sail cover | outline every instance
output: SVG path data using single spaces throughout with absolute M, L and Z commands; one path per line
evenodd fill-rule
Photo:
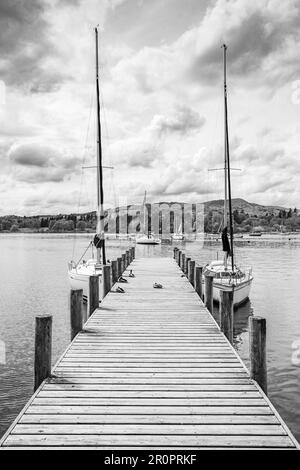
M 228 237 L 227 227 L 225 227 L 222 231 L 222 240 L 223 250 L 225 253 L 226 251 L 229 256 L 231 252 L 231 250 L 230 245 Z
M 103 244 L 103 240 L 97 233 L 94 238 L 94 244 L 96 248 L 102 248 Z

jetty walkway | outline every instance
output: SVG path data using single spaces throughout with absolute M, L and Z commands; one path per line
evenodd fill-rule
M 133 261 L 124 274 L 129 283 L 120 284 L 126 293 L 115 293 L 115 285 L 72 342 L 53 369 L 52 376 L 44 381 L 4 436 L 0 445 L 5 449 L 54 448 L 140 449 L 263 448 L 296 449 L 298 445 L 282 419 L 257 384 L 249 378 L 248 371 L 174 260 L 170 258 L 141 258 Z M 163 284 L 162 290 L 153 288 L 154 281 Z M 135 278 L 128 277 L 128 269 L 132 268 Z

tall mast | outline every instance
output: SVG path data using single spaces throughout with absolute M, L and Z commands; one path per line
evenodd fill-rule
M 227 141 L 226 136 L 227 132 L 226 127 L 226 111 L 227 113 L 225 102 L 225 98 L 224 101 L 224 224 L 223 222 L 224 228 L 229 226 L 228 225 L 228 192 L 227 171 Z M 223 45 L 224 59 L 224 85 L 225 95 L 226 93 L 226 45 Z M 227 257 L 224 258 L 227 259 Z
M 97 262 L 101 263 L 101 247 L 102 249 L 102 264 L 105 265 L 106 263 L 105 245 L 104 228 L 104 216 L 103 205 L 104 201 L 103 188 L 103 178 L 102 155 L 101 132 L 100 107 L 100 98 L 99 75 L 99 52 L 98 27 L 95 28 L 96 52 L 96 86 L 97 108 L 97 233 L 101 240 L 101 246 L 97 248 Z
M 228 120 L 227 97 L 227 90 L 226 67 L 226 54 L 227 48 L 226 44 L 223 44 L 224 60 L 224 99 L 225 121 L 225 172 L 227 168 L 227 175 L 225 175 L 225 182 L 227 179 L 229 214 L 230 235 L 231 257 L 232 271 L 234 271 L 234 263 L 233 242 L 233 224 L 232 209 L 231 190 L 230 167 L 229 139 L 228 132 Z M 226 189 L 226 182 L 225 187 Z

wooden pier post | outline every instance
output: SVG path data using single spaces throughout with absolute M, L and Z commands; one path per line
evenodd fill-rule
M 130 246 L 129 251 L 129 263 L 130 265 L 133 260 L 132 257 L 132 249 Z
M 95 275 L 93 275 L 89 277 L 89 285 L 88 306 L 88 317 L 90 317 L 94 311 L 98 308 L 99 308 L 99 276 Z
M 70 313 L 71 335 L 71 342 L 77 334 L 82 330 L 83 322 L 83 314 L 82 310 L 83 300 L 83 290 L 82 289 L 78 290 L 70 290 Z
M 110 292 L 111 288 L 111 269 L 110 265 L 104 265 L 102 268 L 102 298 L 103 298 Z
M 208 274 L 205 274 L 204 279 L 205 279 L 205 283 L 204 300 L 206 308 L 212 313 L 213 311 L 213 276 Z
M 176 261 L 177 251 L 178 253 L 178 249 L 176 246 L 173 250 L 173 257 Z
M 267 374 L 266 351 L 266 319 L 261 317 L 250 316 L 249 319 L 249 342 L 250 364 L 250 375 L 252 379 L 256 381 L 265 393 L 267 394 Z
M 121 275 L 123 274 L 127 267 L 126 264 L 126 255 L 124 254 L 122 254 L 122 271 Z
M 184 273 L 188 278 L 188 265 L 191 260 L 191 258 L 190 257 L 186 257 L 185 260 Z
M 113 285 L 117 282 L 118 276 L 118 269 L 117 260 L 113 260 L 111 263 L 111 273 L 112 285 Z
M 201 299 L 203 299 L 203 295 L 202 280 L 202 272 L 203 268 L 201 266 L 197 266 L 195 267 L 195 271 L 194 286 L 195 290 Z
M 130 263 L 130 259 L 129 250 L 126 250 L 125 255 L 126 264 L 126 268 L 128 267 Z
M 195 268 L 195 261 L 191 260 L 190 260 L 188 264 L 188 279 L 190 283 L 194 286 Z
M 182 252 L 183 251 L 179 250 L 178 257 L 178 263 L 179 267 L 181 267 L 182 257 Z
M 220 318 L 220 326 L 221 330 L 229 340 L 232 345 L 233 341 L 233 295 L 234 297 L 233 287 L 232 291 L 220 291 L 220 302 L 219 306 Z
M 117 277 L 119 278 L 122 274 L 122 259 L 123 258 L 119 257 L 117 259 Z
M 181 264 L 180 266 L 182 271 L 184 272 L 185 266 L 185 257 L 186 257 L 185 253 L 182 253 L 181 260 Z
M 135 247 L 132 247 L 132 260 L 136 259 L 135 258 Z
M 178 248 L 175 254 L 175 260 L 178 265 L 179 263 L 179 259 L 180 251 Z
M 40 315 L 36 316 L 35 323 L 35 352 L 34 375 L 34 391 L 38 390 L 37 389 L 46 378 L 50 376 L 51 372 L 51 365 L 52 343 L 52 315 Z

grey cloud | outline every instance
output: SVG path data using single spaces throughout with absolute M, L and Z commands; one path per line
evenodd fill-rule
M 275 70 L 271 72 L 273 78 L 261 74 L 264 60 L 270 57 L 273 53 L 284 50 L 288 39 L 299 37 L 299 29 L 300 17 L 299 6 L 295 6 L 295 14 L 290 16 L 289 20 L 283 21 L 275 14 L 272 18 L 268 10 L 263 6 L 252 12 L 252 14 L 244 18 L 238 24 L 236 20 L 232 26 L 228 20 L 228 27 L 226 24 L 226 40 L 228 47 L 228 61 L 231 76 L 245 77 L 247 82 L 251 77 L 256 80 L 260 79 L 268 82 L 275 78 L 277 82 L 295 76 L 295 62 L 289 64 L 293 67 L 285 67 L 283 74 L 279 74 Z M 207 84 L 214 83 L 220 80 L 222 72 L 222 53 L 221 46 L 224 40 L 218 33 L 205 49 L 198 54 L 188 70 L 188 76 L 193 80 L 201 81 Z
M 173 112 L 171 116 L 155 116 L 151 124 L 151 128 L 156 131 L 160 134 L 169 133 L 173 133 L 186 134 L 200 129 L 205 123 L 205 119 L 201 117 L 199 113 L 185 106 L 180 106 Z
M 25 144 L 17 147 L 13 147 L 8 153 L 11 164 L 11 168 L 14 175 L 17 180 L 30 183 L 57 182 L 63 181 L 66 177 L 75 171 L 76 167 L 79 163 L 79 159 L 76 157 L 68 157 L 64 155 L 58 150 L 48 146 L 36 144 Z
M 0 5 L 0 51 L 1 57 L 0 76 L 7 84 L 19 87 L 30 92 L 47 92 L 57 88 L 60 83 L 65 79 L 62 72 L 57 70 L 51 70 L 43 68 L 44 59 L 56 54 L 51 43 L 48 38 L 48 26 L 44 15 L 48 6 L 47 2 L 40 0 L 31 0 L 21 1 L 1 0 Z

